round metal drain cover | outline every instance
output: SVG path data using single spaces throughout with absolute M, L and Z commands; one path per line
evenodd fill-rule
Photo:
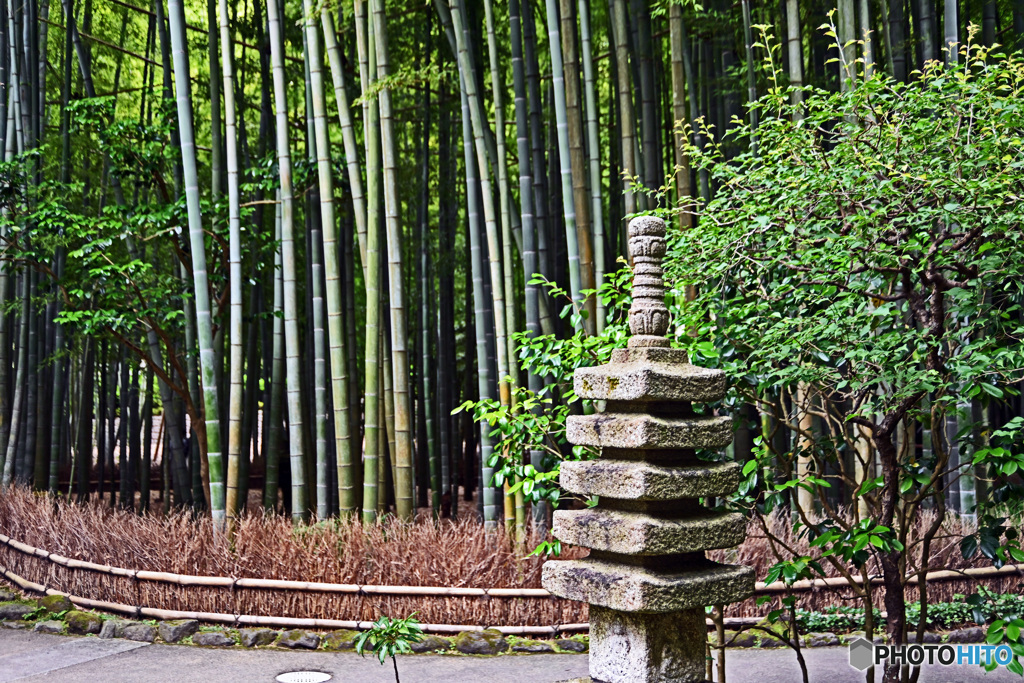
M 323 672 L 315 671 L 295 671 L 280 674 L 276 677 L 276 681 L 283 683 L 323 683 L 332 679 L 331 675 Z

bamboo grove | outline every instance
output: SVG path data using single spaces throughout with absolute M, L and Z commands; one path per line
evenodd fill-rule
M 421 509 L 455 518 L 473 498 L 485 523 L 526 524 L 527 504 L 495 483 L 490 430 L 454 408 L 486 397 L 512 409 L 518 385 L 540 392 L 544 378 L 520 369 L 518 338 L 602 333 L 607 318 L 602 297 L 594 295 L 622 265 L 626 216 L 715 194 L 715 182 L 691 169 L 680 143 L 699 119 L 721 132 L 757 111 L 743 107 L 766 89 L 758 25 L 782 39 L 781 66 L 790 83 L 842 88 L 834 40 L 820 30 L 833 7 L 817 0 L 694 4 L 659 0 L 437 0 L 426 2 L 275 0 L 0 0 L 0 149 L 3 153 L 3 255 L 0 276 L 0 454 L 3 480 L 147 510 L 156 485 L 165 503 L 206 509 L 226 529 L 253 492 L 269 510 L 282 506 L 296 519 L 346 514 L 370 521 L 388 512 L 409 520 Z M 989 0 L 840 0 L 835 19 L 846 62 L 902 80 L 978 24 L 982 43 L 1014 44 L 1024 33 L 1024 3 Z M 535 273 L 566 291 L 580 314 L 568 317 Z M 537 454 L 502 452 L 504 459 L 533 459 Z

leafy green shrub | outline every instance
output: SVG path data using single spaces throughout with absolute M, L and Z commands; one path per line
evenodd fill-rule
M 998 593 L 982 586 L 977 593 L 969 597 L 962 594 L 955 594 L 952 602 L 931 603 L 927 608 L 926 625 L 931 628 L 942 629 L 952 629 L 976 623 L 980 624 L 998 621 L 1010 622 L 1024 615 L 1024 595 L 1015 593 Z M 845 632 L 864 629 L 864 610 L 858 607 L 834 606 L 821 611 L 795 610 L 801 632 Z M 921 613 L 920 603 L 907 603 L 906 608 L 908 624 L 917 624 Z M 885 623 L 879 610 L 875 609 L 874 614 L 875 624 Z
M 390 658 L 393 663 L 396 683 L 399 682 L 396 654 L 411 652 L 411 644 L 423 640 L 423 632 L 414 614 L 402 619 L 380 616 L 370 629 L 359 634 L 355 639 L 355 649 L 361 656 L 365 656 L 366 651 L 374 653 L 382 665 Z
M 839 606 L 834 606 L 820 612 L 800 609 L 796 610 L 797 620 L 801 631 L 806 633 L 821 632 L 845 632 L 864 629 L 864 612 L 862 608 Z M 875 609 L 875 623 L 880 623 L 880 612 Z
M 933 438 L 929 448 L 896 450 L 898 431 L 911 421 L 930 427 L 958 415 L 971 419 L 959 406 L 990 403 L 1016 395 L 1024 360 L 1020 314 L 1024 298 L 1024 243 L 1019 239 L 1024 207 L 1019 200 L 1024 126 L 1024 59 L 967 44 L 957 65 L 931 61 L 904 84 L 879 74 L 837 92 L 805 87 L 801 104 L 778 82 L 755 104 L 760 122 L 756 129 L 740 121 L 723 134 L 696 120 L 704 145 L 687 147 L 693 167 L 709 178 L 714 194 L 707 203 L 685 209 L 700 214 L 696 227 L 670 230 L 666 271 L 676 290 L 692 287 L 697 296 L 674 312 L 677 329 L 695 332 L 676 336 L 695 364 L 723 369 L 731 389 L 718 411 L 736 413 L 748 436 L 735 450 L 755 456 L 745 468 L 746 480 L 732 503 L 757 516 L 788 505 L 821 561 L 858 567 L 875 561 L 887 596 L 903 592 L 903 557 L 918 511 L 945 497 L 949 483 L 978 469 L 994 482 L 978 496 L 978 518 L 994 531 L 977 540 L 983 552 L 1002 562 L 1024 552 L 989 508 L 1021 500 L 1017 472 L 1024 464 L 1024 450 L 1002 443 L 974 452 L 971 429 L 960 430 L 961 464 L 950 463 L 950 445 Z M 887 626 L 892 634 L 908 627 L 903 608 L 893 603 Z M 852 467 L 852 454 L 870 451 L 880 467 Z M 773 41 L 767 36 L 766 73 L 776 74 Z M 1017 433 L 1015 425 L 998 422 L 990 429 Z M 795 438 L 771 438 L 779 428 Z M 817 426 L 799 426 L 809 416 Z

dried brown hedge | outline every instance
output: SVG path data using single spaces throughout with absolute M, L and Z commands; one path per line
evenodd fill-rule
M 66 557 L 131 569 L 198 575 L 376 585 L 499 588 L 539 588 L 542 559 L 527 554 L 542 539 L 533 531 L 519 548 L 503 531 L 488 532 L 475 520 L 407 525 L 386 521 L 367 526 L 351 521 L 332 521 L 298 527 L 285 517 L 255 513 L 239 520 L 233 547 L 215 542 L 210 521 L 183 514 L 142 516 L 96 504 L 81 506 L 15 488 L 0 493 L 0 533 Z M 0 563 L 27 579 L 77 595 L 99 600 L 167 609 L 273 616 L 371 621 L 381 614 L 401 616 L 416 612 L 422 622 L 440 624 L 547 626 L 587 621 L 587 605 L 555 598 L 467 598 L 326 594 L 272 590 L 183 587 L 64 568 L 0 545 Z M 708 553 L 715 560 L 752 565 L 760 579 L 776 560 L 761 527 L 752 523 L 748 538 L 739 548 Z M 963 561 L 956 545 L 964 530 L 960 520 L 949 521 L 934 546 L 931 569 L 951 569 L 985 566 L 985 561 Z M 850 589 L 829 589 L 800 594 L 800 605 L 811 610 L 837 604 L 855 604 Z M 972 593 L 978 583 L 964 580 L 932 584 L 930 602 L 950 600 L 955 593 Z M 771 529 L 799 552 L 810 554 L 806 540 L 794 536 L 784 517 L 771 520 Z M 756 616 L 767 611 L 752 599 L 728 607 L 726 616 Z M 985 584 L 999 591 L 1017 591 L 1021 582 L 1014 576 L 987 580 Z M 568 559 L 586 554 L 580 548 L 567 548 L 562 556 Z M 917 588 L 907 588 L 907 601 L 917 600 Z M 909 557 L 920 557 L 913 545 Z

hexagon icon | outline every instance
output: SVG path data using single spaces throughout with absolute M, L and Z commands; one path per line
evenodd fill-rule
M 874 655 L 874 646 L 872 642 L 862 638 L 858 638 L 849 645 L 849 662 L 851 666 L 861 671 L 864 671 L 873 665 Z

